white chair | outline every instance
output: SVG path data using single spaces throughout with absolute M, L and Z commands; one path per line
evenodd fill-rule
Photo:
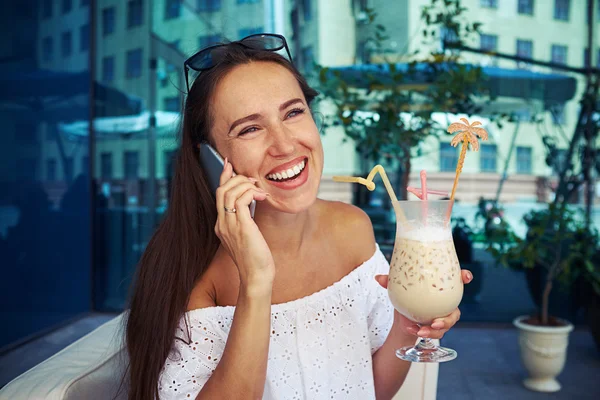
M 112 399 L 123 400 L 127 398 L 125 389 L 115 399 L 126 364 L 126 353 L 122 336 L 123 314 L 117 317 L 101 326 L 48 359 L 16 378 L 0 390 L 0 400 L 108 400 Z M 394 399 L 427 400 L 435 400 L 437 388 L 438 364 L 413 364 L 404 384 Z

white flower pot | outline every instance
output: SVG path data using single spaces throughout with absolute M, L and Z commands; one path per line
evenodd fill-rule
M 562 371 L 565 365 L 569 334 L 573 329 L 573 325 L 567 321 L 559 320 L 566 325 L 557 327 L 530 325 L 522 322 L 530 317 L 528 316 L 521 316 L 512 321 L 519 331 L 519 343 L 522 361 L 530 376 L 523 381 L 524 386 L 531 390 L 541 392 L 555 392 L 561 389 L 560 383 L 555 379 Z

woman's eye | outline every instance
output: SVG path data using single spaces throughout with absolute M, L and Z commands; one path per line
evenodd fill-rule
M 294 117 L 300 114 L 303 114 L 305 110 L 300 108 L 299 108 L 291 110 L 288 114 L 287 117 L 287 118 Z
M 257 131 L 258 129 L 255 127 L 250 127 L 240 132 L 239 135 L 240 136 Z

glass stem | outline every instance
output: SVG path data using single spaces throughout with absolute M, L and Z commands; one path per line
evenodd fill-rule
M 419 338 L 421 339 L 418 344 L 417 346 L 423 349 L 432 349 L 436 347 L 431 338 Z

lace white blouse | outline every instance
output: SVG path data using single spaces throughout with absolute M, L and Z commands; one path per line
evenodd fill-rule
M 375 399 L 372 363 L 372 355 L 385 341 L 393 321 L 393 310 L 386 291 L 374 279 L 375 274 L 388 274 L 389 264 L 377 245 L 376 254 L 333 285 L 306 297 L 284 303 L 271 305 L 271 330 L 266 381 L 263 399 Z M 159 399 L 194 399 L 207 381 L 218 364 L 224 349 L 231 325 L 235 306 L 198 309 L 187 312 L 182 319 L 176 335 L 181 338 L 187 338 L 185 317 L 191 332 L 190 341 L 175 339 L 170 355 L 163 368 L 159 382 Z

